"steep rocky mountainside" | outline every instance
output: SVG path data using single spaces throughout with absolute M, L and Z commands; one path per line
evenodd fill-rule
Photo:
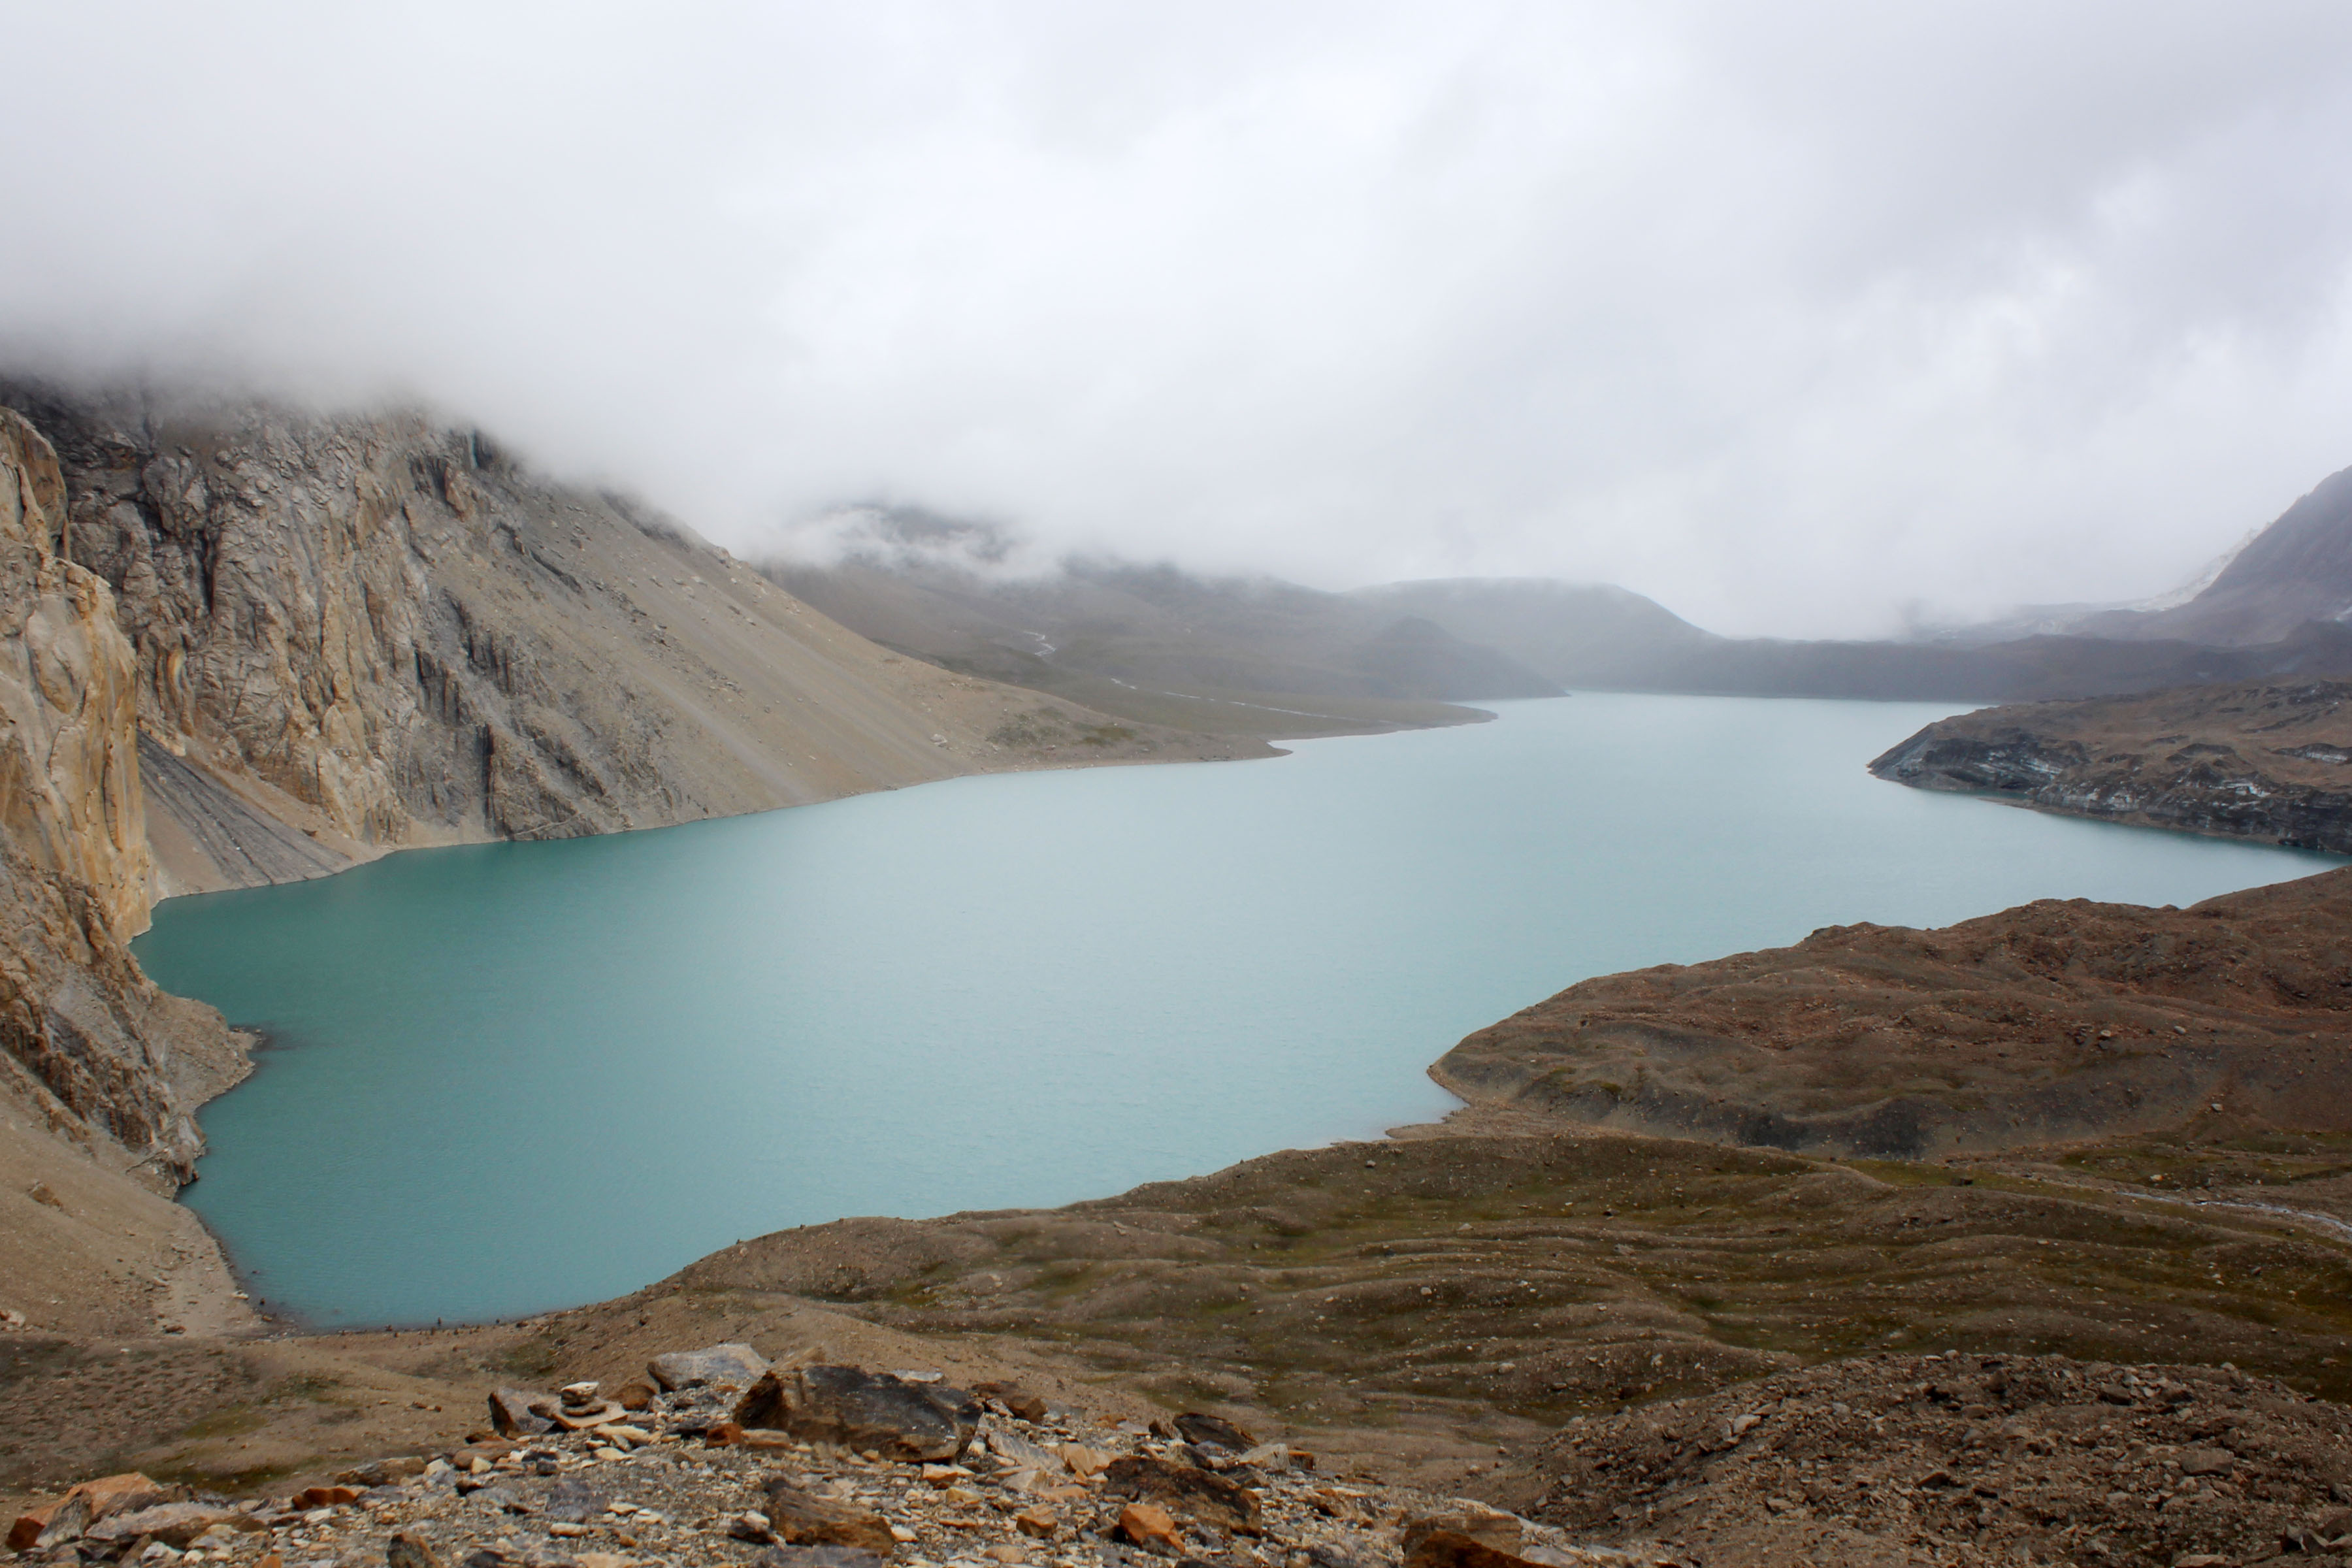
M 2213 899 L 2186 910 L 2049 900 L 1933 931 L 1864 925 L 1823 929 L 1796 946 L 1591 979 L 1465 1038 L 1431 1068 L 1435 1079 L 1465 1099 L 1576 1122 L 1828 1153 L 1914 1158 L 1959 1150 L 1990 1150 L 2189 1124 L 2214 1135 L 2352 1133 L 2352 868 Z
M 1870 763 L 1876 776 L 1923 788 L 1992 795 L 2062 813 L 2352 855 L 2352 685 L 2338 680 L 2191 687 L 2141 696 L 1993 708 L 1933 723 Z
M 58 547 L 67 523 L 65 482 L 46 441 L 15 413 L 0 407 L 0 1089 L 21 1113 L 79 1145 L 109 1142 L 184 1179 L 200 1142 L 191 1116 L 194 1106 L 243 1072 L 236 1045 L 211 1009 L 164 995 L 141 974 L 123 944 L 146 921 L 151 871 L 134 736 L 139 668 L 105 579 L 62 558 Z
M 2242 647 L 2278 640 L 2308 622 L 2340 623 L 2352 612 L 2352 468 L 2328 477 L 2243 546 L 2210 584 L 2185 603 L 2157 611 L 2112 613 L 2081 617 L 2073 628 L 2087 635 L 2113 637 L 2177 638 L 2220 646 Z
M 5 394 L 57 446 L 69 501 L 63 552 L 106 579 L 137 658 L 136 687 L 152 833 L 167 891 L 312 876 L 394 846 L 471 839 L 565 837 L 792 805 L 992 767 L 1035 764 L 1062 742 L 1083 757 L 1192 754 L 1185 738 L 1105 729 L 1099 716 L 1062 706 L 1045 716 L 1060 739 L 991 738 L 1035 706 L 1016 694 L 900 660 L 845 632 L 679 526 L 621 498 L 563 488 L 531 473 L 475 432 L 438 428 L 419 415 L 302 417 L 260 405 L 67 397 L 22 385 Z

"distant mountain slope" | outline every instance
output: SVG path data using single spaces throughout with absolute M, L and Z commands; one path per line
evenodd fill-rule
M 2273 642 L 2310 621 L 2338 623 L 2352 614 L 2352 468 L 2328 477 L 2243 547 L 2210 584 L 2183 605 L 2140 615 L 2092 617 L 2079 628 L 2100 636 L 2178 638 L 2231 647 Z
M 2125 693 L 2204 683 L 2352 673 L 2352 469 L 2330 478 L 2182 593 L 2131 606 L 2061 605 L 1909 641 L 1733 638 L 1712 634 L 1622 586 L 1538 579 L 1456 579 L 1391 583 L 1336 595 L 1268 579 L 1201 578 L 1171 567 L 1080 562 L 1027 579 L 1000 574 L 1011 542 L 985 527 L 908 512 L 873 512 L 874 531 L 837 567 L 773 567 L 775 580 L 864 636 L 949 667 L 1070 696 L 1115 711 L 1215 730 L 1306 732 L 1299 721 L 1354 700 L 1353 727 L 1411 720 L 1377 707 L 1395 700 L 1481 701 L 1576 688 L 1710 694 L 1960 701 L 2019 701 Z
M 2014 700 L 2142 690 L 2220 680 L 2352 672 L 2352 630 L 2334 625 L 2304 626 L 2284 639 L 2258 647 L 2215 648 L 2181 641 L 2042 635 L 1992 643 L 1736 639 L 1706 632 L 1639 595 L 1613 586 L 1534 580 L 1465 579 L 1391 584 L 1356 591 L 1360 600 L 1426 617 L 1465 641 L 1485 642 L 1569 688 L 1717 694 L 1933 700 Z
M 1361 604 L 1428 620 L 1466 642 L 1489 645 L 1563 684 L 1605 684 L 1611 672 L 1643 673 L 1675 658 L 1690 657 L 1727 641 L 1696 626 L 1643 595 L 1615 585 L 1570 583 L 1552 579 L 1483 579 L 1419 580 L 1358 589 L 1350 596 Z
M 2311 622 L 2339 623 L 2352 616 L 2352 468 L 2332 474 L 2273 522 L 2252 531 L 2182 588 L 2141 602 L 2031 605 L 1990 621 L 1936 629 L 1929 640 L 1982 644 L 2039 634 L 2131 640 L 2172 639 L 2210 646 L 2242 647 L 2278 641 Z
M 1106 710 L 1220 732 L 1312 733 L 1463 721 L 1472 716 L 1445 703 L 1558 695 L 1559 686 L 1509 656 L 1461 638 L 1429 619 L 1275 580 L 1198 577 L 1171 566 L 1073 561 L 1040 576 L 1000 577 L 938 558 L 872 552 L 824 567 L 779 563 L 765 568 L 772 579 L 806 603 L 871 640 L 954 669 L 1069 696 Z

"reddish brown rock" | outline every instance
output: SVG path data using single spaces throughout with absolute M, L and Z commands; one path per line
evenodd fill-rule
M 1103 1472 L 1105 1489 L 1111 1495 L 1157 1504 L 1198 1521 L 1239 1533 L 1255 1533 L 1258 1528 L 1259 1500 L 1254 1492 L 1212 1472 L 1146 1457 L 1126 1457 L 1113 1461 Z
M 1181 1557 L 1187 1553 L 1175 1521 L 1166 1510 L 1150 1503 L 1131 1502 L 1123 1507 L 1117 1521 L 1116 1533 L 1130 1544 L 1161 1554 Z
M 735 1407 L 732 1419 L 745 1427 L 772 1426 L 801 1439 L 837 1443 L 859 1451 L 873 1450 L 898 1460 L 948 1462 L 959 1458 L 977 1430 L 981 1407 L 968 1392 L 940 1385 L 912 1384 L 888 1373 L 869 1373 L 857 1367 L 817 1365 L 772 1370 L 761 1377 Z
M 1046 1403 L 1042 1397 L 1017 1385 L 1000 1382 L 986 1382 L 974 1384 L 974 1394 L 994 1400 L 1017 1419 L 1034 1423 L 1045 1421 L 1047 1414 Z
M 779 1478 L 768 1484 L 764 1511 L 771 1531 L 778 1542 L 793 1546 L 837 1546 L 859 1549 L 887 1558 L 898 1546 L 887 1519 L 877 1513 L 803 1491 L 787 1478 Z
M 1453 1531 L 1437 1530 L 1425 1532 L 1407 1549 L 1403 1561 L 1404 1568 L 1538 1568 L 1528 1560 L 1497 1549 L 1479 1540 Z

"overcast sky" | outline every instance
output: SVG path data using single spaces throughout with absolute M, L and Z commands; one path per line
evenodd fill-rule
M 482 423 L 557 472 L 628 484 L 747 554 L 833 503 L 878 498 L 999 520 L 1043 542 L 1341 585 L 1411 576 L 1530 574 L 1624 583 L 1726 632 L 1869 633 L 1906 612 L 2161 592 L 2352 456 L 2352 5 L 2325 3 L 1605 4 L 288 4 L 0 0 L 10 67 L 0 110 L 0 356 L 22 365 L 222 371 L 315 397 L 416 396 Z

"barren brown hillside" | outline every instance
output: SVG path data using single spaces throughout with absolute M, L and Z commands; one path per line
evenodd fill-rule
M 1795 946 L 1588 980 L 1466 1038 L 1437 1062 L 1432 1076 L 1466 1099 L 1577 1122 L 1829 1153 L 1911 1157 L 2180 1127 L 2214 1138 L 2285 1131 L 2336 1135 L 2352 1128 L 2352 868 L 2215 899 L 2186 910 L 2046 900 L 1933 931 L 1864 925 L 1822 929 Z

